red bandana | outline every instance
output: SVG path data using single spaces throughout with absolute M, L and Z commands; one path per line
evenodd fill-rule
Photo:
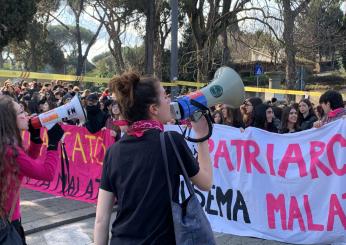
M 328 112 L 328 116 L 329 118 L 333 118 L 337 116 L 339 116 L 337 115 L 344 111 L 344 108 L 338 108 L 334 110 L 330 110 L 332 111 Z
M 157 129 L 161 131 L 163 131 L 163 124 L 156 120 L 139 120 L 141 121 L 134 122 L 129 128 L 127 132 L 127 134 L 132 136 L 139 137 L 143 136 L 144 132 L 149 129 Z
M 128 126 L 128 122 L 125 120 L 115 120 L 114 122 L 113 120 L 113 125 L 118 126 Z

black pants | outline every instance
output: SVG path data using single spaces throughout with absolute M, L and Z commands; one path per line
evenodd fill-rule
M 21 237 L 23 242 L 23 245 L 27 245 L 25 239 L 25 235 L 23 227 L 21 223 L 21 222 L 20 218 L 19 220 L 16 220 L 12 221 L 12 223 Z

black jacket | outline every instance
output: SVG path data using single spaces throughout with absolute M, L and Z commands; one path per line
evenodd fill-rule
M 105 113 L 102 111 L 100 110 L 94 114 L 90 113 L 87 113 L 87 122 L 85 123 L 85 127 L 87 128 L 89 132 L 93 134 L 96 133 L 102 129 L 106 124 L 106 122 L 109 116 Z
M 304 117 L 300 123 L 300 129 L 301 131 L 309 129 L 313 127 L 313 123 L 318 120 L 316 116 L 312 114 L 309 114 L 305 119 Z

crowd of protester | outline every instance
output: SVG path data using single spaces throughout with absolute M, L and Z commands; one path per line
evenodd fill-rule
M 338 119 L 346 114 L 346 110 L 344 106 L 342 95 L 337 91 L 329 90 L 320 97 L 319 105 L 314 105 L 309 99 L 305 98 L 299 101 L 299 103 L 294 102 L 288 103 L 285 101 L 279 101 L 275 98 L 273 98 L 269 101 L 262 101 L 262 99 L 258 97 L 253 97 L 246 99 L 240 108 L 232 108 L 226 105 L 221 104 L 214 107 L 212 109 L 213 116 L 215 123 L 227 125 L 239 128 L 243 130 L 248 127 L 256 127 L 271 132 L 284 134 L 297 132 L 307 130 L 313 127 L 319 127 L 326 123 Z
M 28 82 L 24 80 L 15 84 L 8 80 L 6 80 L 0 90 L 0 94 L 7 95 L 11 97 L 21 105 L 28 115 L 40 114 L 70 102 L 73 97 L 79 93 L 82 104 L 87 112 L 87 120 L 80 123 L 78 119 L 64 120 L 64 124 L 84 126 L 88 129 L 89 132 L 94 133 L 106 128 L 111 129 L 111 135 L 117 139 L 121 136 L 121 126 L 118 126 L 115 122 L 120 120 L 120 112 L 116 101 L 111 96 L 107 87 L 102 93 L 93 92 L 88 89 L 81 91 L 79 87 L 60 81 L 55 81 L 44 83 L 39 82 L 35 80 Z
M 214 119 L 214 123 L 226 125 L 238 128 L 243 131 L 248 127 L 256 127 L 270 132 L 283 134 L 297 132 L 320 126 L 329 121 L 328 112 L 342 107 L 341 114 L 344 114 L 344 103 L 341 94 L 336 91 L 328 91 L 321 97 L 318 105 L 313 104 L 309 99 L 305 98 L 297 102 L 278 101 L 275 97 L 268 101 L 264 101 L 258 97 L 253 97 L 247 98 L 239 108 L 232 108 L 224 104 L 219 104 L 210 108 Z M 111 129 L 111 135 L 117 139 L 126 129 L 124 122 L 121 117 L 117 101 L 112 97 L 108 88 L 104 89 L 102 93 L 95 92 L 88 89 L 81 91 L 79 87 L 60 81 L 55 81 L 44 83 L 39 82 L 35 80 L 28 82 L 24 80 L 14 84 L 8 79 L 1 88 L 0 93 L 10 96 L 23 106 L 24 110 L 30 115 L 42 113 L 70 102 L 75 95 L 79 94 L 83 105 L 87 113 L 87 118 L 86 122 L 80 122 L 76 119 L 63 121 L 65 124 L 85 126 L 89 132 L 94 133 L 106 128 Z M 327 106 L 329 102 L 329 108 L 322 108 Z M 172 124 L 178 123 L 172 120 Z
M 102 93 L 87 90 L 81 91 L 79 87 L 59 81 L 47 83 L 21 81 L 14 83 L 8 79 L 0 89 L 0 142 L 0 173 L 3 177 L 0 182 L 2 190 L 0 197 L 0 223 L 4 224 L 4 214 L 9 214 L 9 219 L 25 245 L 25 234 L 21 223 L 20 204 L 20 184 L 24 176 L 41 180 L 52 180 L 56 172 L 58 160 L 58 145 L 65 132 L 58 123 L 48 131 L 48 145 L 45 160 L 37 159 L 42 143 L 39 130 L 31 126 L 28 115 L 40 114 L 70 102 L 78 93 L 87 114 L 86 122 L 81 122 L 76 119 L 64 120 L 65 124 L 84 126 L 91 134 L 108 128 L 115 140 L 121 138 L 121 132 L 128 130 L 126 135 L 109 149 L 105 158 L 98 200 L 95 233 L 96 244 L 104 244 L 108 242 L 109 221 L 115 200 L 119 200 L 119 214 L 113 226 L 112 244 L 116 242 L 157 239 L 174 244 L 173 225 L 169 217 L 171 205 L 164 190 L 165 181 L 161 181 L 164 166 L 159 167 L 162 160 L 159 153 L 162 143 L 166 144 L 165 134 L 159 134 L 163 129 L 162 123 L 168 122 L 170 117 L 169 98 L 161 84 L 156 92 L 159 81 L 152 77 L 140 77 L 133 72 L 112 79 L 115 87 L 113 92 L 117 97 L 117 101 L 106 87 Z M 264 102 L 258 97 L 247 98 L 238 109 L 222 104 L 210 107 L 215 124 L 222 124 L 238 128 L 242 131 L 249 127 L 254 127 L 274 133 L 292 133 L 319 127 L 346 116 L 342 95 L 336 91 L 331 90 L 324 93 L 319 100 L 319 105 L 315 105 L 308 99 L 302 99 L 299 103 L 279 101 L 275 98 Z M 198 164 L 181 135 L 176 132 L 172 137 L 183 157 L 188 176 L 201 190 L 208 191 L 212 185 L 212 167 L 206 139 L 198 145 Z M 167 158 L 172 171 L 165 170 L 168 181 L 173 180 L 173 193 L 178 194 L 181 173 L 172 148 L 167 150 Z M 198 137 L 206 134 L 207 124 L 206 119 L 191 123 Z M 30 134 L 30 148 L 25 152 L 22 143 L 20 130 L 28 130 Z M 152 217 L 153 210 L 158 214 L 148 230 L 141 229 Z M 148 184 L 134 185 L 132 179 Z M 135 198 L 123 198 L 125 193 Z M 148 205 L 138 205 L 148 201 Z M 183 123 L 172 120 L 171 123 Z M 114 176 L 120 176 L 115 182 Z M 126 122 L 133 122 L 129 126 Z M 143 214 L 150 215 L 143 218 Z M 138 236 L 139 231 L 144 234 Z M 156 234 L 151 233 L 155 229 Z

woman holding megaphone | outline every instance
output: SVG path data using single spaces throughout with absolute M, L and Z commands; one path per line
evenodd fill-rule
M 98 200 L 95 227 L 95 245 L 108 245 L 109 224 L 114 202 L 118 203 L 117 216 L 112 226 L 112 236 L 110 244 L 165 244 L 169 245 L 176 244 L 171 207 L 170 190 L 174 202 L 179 202 L 178 193 L 182 171 L 177 157 L 173 151 L 178 150 L 188 176 L 199 189 L 207 191 L 212 187 L 212 169 L 207 140 L 199 143 L 198 148 L 198 163 L 194 157 L 182 135 L 176 132 L 172 132 L 162 139 L 166 141 L 168 165 L 164 163 L 161 144 L 163 125 L 171 120 L 170 99 L 161 85 L 159 80 L 150 76 L 141 77 L 135 73 L 130 72 L 114 78 L 109 82 L 116 97 L 121 114 L 129 124 L 128 132 L 107 151 L 104 161 Z M 208 126 L 206 120 L 203 116 L 199 121 L 191 123 L 197 137 L 201 138 L 208 134 Z M 170 138 L 175 144 L 175 149 L 170 142 Z M 168 178 L 171 185 L 169 189 Z
M 35 129 L 29 125 L 29 117 L 22 107 L 11 98 L 7 96 L 0 96 L 0 189 L 0 244 L 11 244 L 7 242 L 10 238 L 10 234 L 9 229 L 11 228 L 11 234 L 22 239 L 22 243 L 26 245 L 25 240 L 24 231 L 21 222 L 20 203 L 20 199 L 19 195 L 21 182 L 24 176 L 40 180 L 52 180 L 55 175 L 58 159 L 58 144 L 64 133 L 59 124 L 54 125 L 48 132 L 48 147 L 44 160 L 37 159 L 42 143 L 40 136 L 40 129 Z M 29 130 L 30 134 L 30 148 L 26 151 L 23 146 L 21 135 L 21 130 Z M 13 242 L 12 244 L 19 244 Z

